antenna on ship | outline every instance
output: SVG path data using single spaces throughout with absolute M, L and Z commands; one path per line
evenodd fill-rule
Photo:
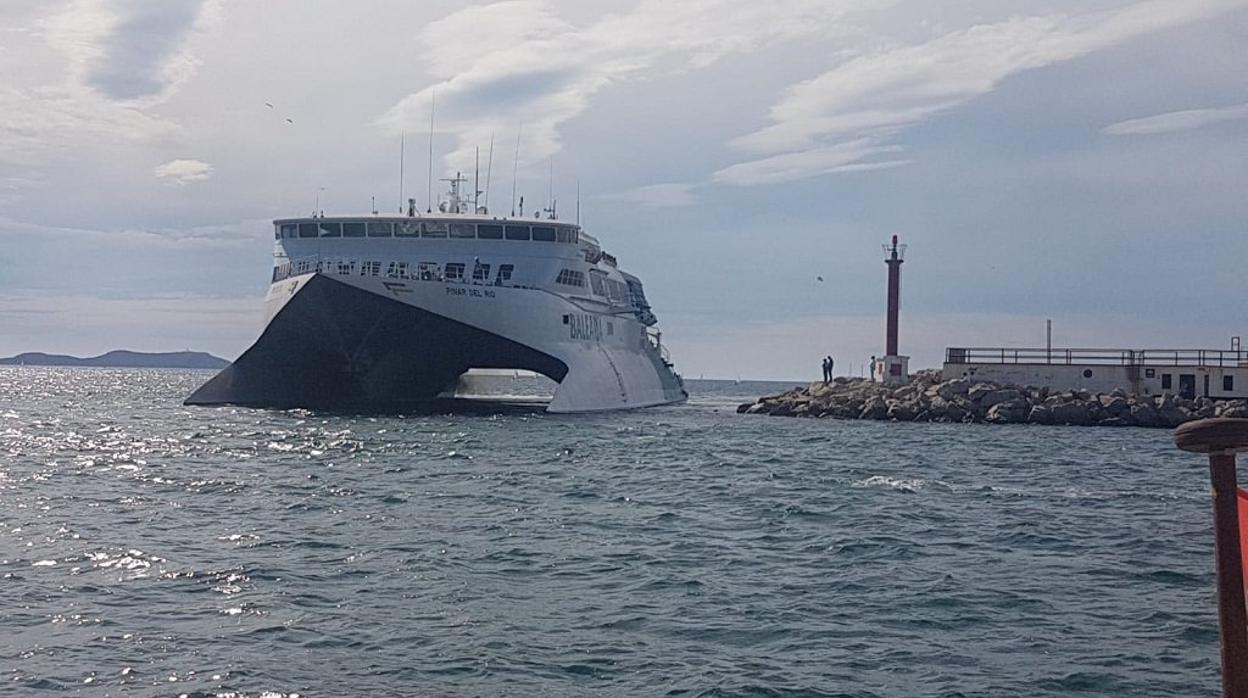
M 553 177 L 553 155 L 549 157 L 548 184 L 548 205 L 547 209 L 548 217 L 553 219 L 554 217 Z
M 576 181 L 576 225 L 580 226 L 581 216 L 581 202 L 580 183 L 579 178 Z
M 401 132 L 400 149 L 400 166 L 399 189 L 399 210 L 401 213 L 403 209 L 404 189 L 404 176 L 405 154 L 405 132 Z
M 515 153 L 513 157 L 513 176 L 511 198 L 511 214 L 514 218 L 516 214 L 516 180 L 518 164 L 518 159 L 520 144 L 520 138 L 523 126 L 522 121 L 517 130 L 515 145 Z M 521 212 L 523 206 L 521 202 Z
M 473 209 L 474 214 L 480 212 L 479 200 L 481 192 L 480 189 L 479 166 L 479 146 L 477 146 L 475 150 L 474 177 L 474 186 Z
M 494 134 L 492 131 L 490 142 L 489 153 L 487 161 L 487 176 L 484 194 L 485 194 L 485 204 L 486 212 L 488 212 L 489 202 L 489 192 L 491 183 L 492 165 L 492 161 L 494 146 Z
M 427 195 L 427 213 L 432 213 L 432 175 L 433 165 L 432 161 L 433 157 L 434 120 L 436 104 L 436 89 L 431 94 L 431 103 L 428 154 Z

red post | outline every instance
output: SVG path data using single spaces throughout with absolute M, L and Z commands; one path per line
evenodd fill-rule
M 1248 625 L 1248 609 L 1245 602 L 1243 570 L 1237 500 L 1236 456 L 1231 454 L 1209 454 L 1210 474 L 1213 487 L 1215 548 L 1221 639 L 1221 658 L 1224 682 L 1223 696 L 1248 698 Z
M 1221 647 L 1221 657 L 1224 698 L 1248 698 L 1248 605 L 1245 600 L 1244 575 L 1240 536 L 1235 452 L 1248 450 L 1248 419 L 1215 418 L 1190 422 L 1179 427 L 1175 433 L 1175 443 L 1181 450 L 1208 454 L 1213 493 L 1215 548 Z
M 898 236 L 893 234 L 889 251 L 889 256 L 885 261 L 888 268 L 888 303 L 886 333 L 886 354 L 890 356 L 898 356 L 898 335 L 900 292 L 900 265 L 904 262 L 899 253 Z

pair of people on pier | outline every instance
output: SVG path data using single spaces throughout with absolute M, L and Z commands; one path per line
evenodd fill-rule
M 833 375 L 834 359 L 829 355 L 822 360 L 823 380 L 824 383 L 828 383 L 832 381 Z

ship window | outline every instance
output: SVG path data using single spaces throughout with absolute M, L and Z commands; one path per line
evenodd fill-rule
M 585 279 L 584 272 L 574 270 L 564 269 L 559 272 L 556 279 L 556 283 L 572 286 L 580 287 L 584 287 L 585 283 Z
M 601 274 L 591 272 L 589 276 L 591 283 L 592 291 L 594 295 L 605 297 L 607 296 L 604 280 Z
M 431 238 L 443 238 L 447 237 L 448 229 L 447 223 L 443 222 L 426 222 L 424 225 L 424 231 L 422 237 Z
M 461 263 L 447 263 L 445 267 L 445 277 L 446 281 L 463 281 L 465 269 L 465 264 Z
M 530 240 L 530 231 L 528 226 L 523 226 L 509 225 L 505 227 L 505 238 L 508 240 Z
M 320 230 L 320 237 L 341 237 L 342 233 L 341 228 L 341 224 L 336 222 L 333 223 L 323 222 L 319 224 Z
M 558 242 L 563 243 L 572 242 L 572 233 L 571 229 L 564 227 L 560 227 L 556 229 L 556 238 Z
M 1145 378 L 1155 378 L 1156 373 L 1154 368 L 1145 368 Z
M 1223 391 L 1234 391 L 1234 377 L 1231 375 L 1224 375 L 1222 379 L 1222 387 Z
M 395 224 L 395 237 L 416 237 L 420 235 L 420 223 L 416 221 L 400 221 Z
M 627 299 L 627 295 L 626 286 L 621 282 L 610 279 L 606 279 L 606 284 L 609 296 L 613 301 L 622 302 Z
M 391 237 L 393 234 L 393 227 L 391 223 L 387 221 L 367 221 L 367 237 Z
M 1172 375 L 1167 373 L 1163 373 L 1161 377 L 1161 388 L 1164 390 L 1172 388 Z
M 318 226 L 314 223 L 306 223 L 302 224 L 299 224 L 299 238 L 314 238 L 318 236 Z
M 510 264 L 501 264 L 498 269 L 498 275 L 497 273 L 496 283 L 501 285 L 503 282 L 510 281 L 514 270 L 514 265 Z
M 338 261 L 338 274 L 343 275 L 354 275 L 355 267 L 355 261 Z
M 471 224 L 457 223 L 451 223 L 449 227 L 449 236 L 452 238 L 466 238 L 470 239 L 475 237 L 475 226 Z
M 364 222 L 347 222 L 342 224 L 342 229 L 343 237 L 365 237 L 365 226 Z
M 284 224 L 280 226 L 281 233 L 281 237 L 286 238 L 293 238 L 298 236 L 297 229 L 298 231 L 298 226 L 293 224 Z
M 477 227 L 477 235 L 479 239 L 503 239 L 503 226 L 499 225 L 492 225 L 482 224 Z
M 546 241 L 551 242 L 556 241 L 556 234 L 554 228 L 545 226 L 532 226 L 532 239 L 535 241 Z
M 417 268 L 417 275 L 419 279 L 428 281 L 435 280 L 441 280 L 441 275 L 438 263 L 428 262 L 420 262 Z
M 488 280 L 491 266 L 490 264 L 484 264 L 478 263 L 474 265 L 473 280 L 483 282 Z
M 1082 373 L 1083 377 L 1086 378 L 1091 378 L 1093 374 L 1092 370 L 1090 369 L 1085 369 Z

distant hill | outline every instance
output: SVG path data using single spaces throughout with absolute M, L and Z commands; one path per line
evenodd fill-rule
M 36 352 L 30 352 L 7 358 L 0 358 L 0 365 L 56 366 L 146 368 L 220 369 L 231 363 L 208 353 L 187 351 L 179 352 L 149 353 L 120 350 L 114 350 L 99 356 L 86 358 Z

